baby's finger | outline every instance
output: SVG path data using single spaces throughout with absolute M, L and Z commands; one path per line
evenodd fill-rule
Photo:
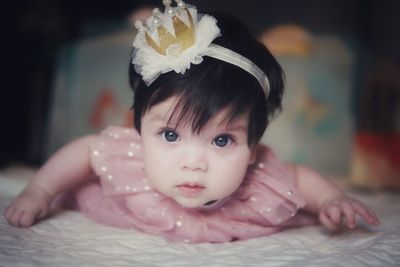
M 19 220 L 23 211 L 19 210 L 18 208 L 14 208 L 11 214 L 10 215 L 9 219 L 9 223 L 15 226 L 19 226 Z
M 322 225 L 329 229 L 333 231 L 337 229 L 337 224 L 332 221 L 324 212 L 320 212 L 319 215 L 319 219 Z
M 327 215 L 331 220 L 332 221 L 337 225 L 339 225 L 341 221 L 341 211 L 338 205 L 333 204 L 335 205 L 329 205 L 326 209 Z
M 49 211 L 49 206 L 47 204 L 43 204 L 39 209 L 37 217 L 36 216 L 35 221 L 36 219 L 38 220 L 43 218 L 47 216 Z
M 41 209 L 37 216 L 37 219 L 41 219 L 45 217 L 47 214 L 47 210 L 48 209 L 44 208 L 42 209 Z
M 18 214 L 18 219 L 17 217 L 16 221 L 17 219 L 16 224 L 18 227 L 23 227 L 23 225 L 21 223 L 21 218 L 23 218 L 23 217 L 26 212 L 27 211 L 23 210 Z
M 17 224 L 19 217 L 20 212 L 19 211 L 16 207 L 12 207 L 9 209 L 7 221 L 11 224 L 16 226 L 19 224 Z
M 379 220 L 372 210 L 370 210 L 366 207 L 360 203 L 356 202 L 353 202 L 352 205 L 356 212 L 358 214 L 368 223 L 374 225 L 379 225 Z
M 375 213 L 374 211 L 369 208 L 366 208 L 365 206 L 365 208 L 370 216 L 374 218 L 374 223 L 375 225 L 379 225 L 380 223 L 380 221 L 378 217 Z
M 4 216 L 7 222 L 10 223 L 12 222 L 10 221 L 15 208 L 15 207 L 11 205 L 9 206 L 8 206 L 4 213 Z
M 21 216 L 19 220 L 19 226 L 22 227 L 26 227 L 31 226 L 35 218 L 35 214 L 31 213 L 29 213 L 25 211 Z
M 6 209 L 3 214 L 5 219 L 8 221 L 9 221 L 10 216 L 12 213 L 14 209 L 14 206 L 13 205 L 9 205 Z
M 353 208 L 354 207 L 347 202 L 348 201 L 344 201 L 340 203 L 341 210 L 345 216 L 347 221 L 347 226 L 350 228 L 354 228 L 355 226 L 355 214 Z
M 376 226 L 380 225 L 380 221 L 378 217 L 375 213 L 375 212 L 369 209 L 368 208 L 368 212 L 374 219 L 374 223 Z

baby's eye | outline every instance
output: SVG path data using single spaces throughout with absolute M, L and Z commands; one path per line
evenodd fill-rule
M 226 135 L 219 135 L 221 136 L 217 136 L 213 141 L 213 145 L 214 144 L 220 147 L 225 147 L 229 145 L 233 142 L 233 140 L 230 136 Z
M 161 132 L 161 135 L 165 141 L 170 142 L 174 142 L 178 140 L 179 138 L 179 134 L 172 130 L 165 130 Z

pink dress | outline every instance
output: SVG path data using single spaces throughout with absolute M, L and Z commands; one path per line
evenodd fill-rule
M 311 220 L 297 211 L 306 204 L 296 188 L 294 180 L 290 171 L 283 163 L 279 161 L 271 150 L 263 145 L 258 146 L 257 163 L 250 166 L 242 184 L 236 192 L 220 205 L 210 209 L 191 209 L 183 208 L 173 200 L 161 194 L 150 186 L 143 170 L 143 163 L 140 137 L 136 131 L 132 129 L 110 126 L 102 132 L 91 146 L 90 150 L 92 167 L 99 178 L 80 186 L 75 193 L 78 209 L 91 219 L 100 223 L 126 229 L 136 229 L 150 234 L 163 236 L 170 240 L 194 243 L 205 242 L 226 242 L 251 238 L 271 234 L 289 226 L 309 224 Z

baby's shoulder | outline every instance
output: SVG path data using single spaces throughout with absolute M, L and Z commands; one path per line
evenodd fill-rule
M 132 128 L 125 127 L 112 125 L 109 125 L 101 131 L 99 132 L 98 136 L 101 138 L 107 138 L 118 139 L 121 137 L 133 137 L 136 139 L 140 139 L 140 136 L 136 129 Z
M 279 162 L 283 164 L 283 163 L 271 147 L 265 144 L 258 144 L 256 148 L 256 163 L 265 163 L 263 164 L 274 162 Z
M 249 166 L 248 172 L 248 176 L 254 178 L 250 180 L 259 179 L 263 180 L 267 177 L 272 180 L 280 180 L 285 179 L 283 180 L 290 179 L 293 173 L 291 169 L 286 162 L 282 161 L 276 154 L 272 148 L 267 145 L 263 144 L 259 144 L 255 149 L 256 157 L 255 162 Z

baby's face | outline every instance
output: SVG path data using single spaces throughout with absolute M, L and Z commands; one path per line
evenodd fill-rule
M 172 198 L 182 206 L 190 208 L 201 207 L 208 202 L 225 198 L 234 192 L 240 185 L 245 175 L 248 165 L 252 160 L 252 152 L 247 143 L 247 116 L 240 117 L 233 123 L 228 126 L 221 123 L 226 116 L 225 111 L 220 112 L 207 123 L 199 134 L 192 132 L 190 126 L 184 126 L 174 130 L 174 123 L 168 124 L 171 112 L 174 108 L 175 98 L 170 99 L 152 107 L 143 117 L 141 132 L 145 171 L 152 186 L 160 192 Z

